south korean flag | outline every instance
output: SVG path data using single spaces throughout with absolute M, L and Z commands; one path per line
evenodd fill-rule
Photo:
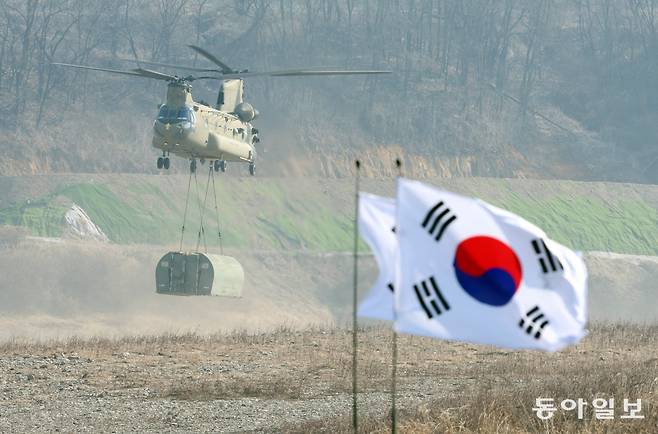
M 395 280 L 394 307 L 396 311 L 395 327 L 397 331 L 446 339 L 494 345 L 509 348 L 524 348 L 554 351 L 577 342 L 585 335 L 587 280 L 587 272 L 582 258 L 569 249 L 547 238 L 542 230 L 518 216 L 482 201 L 441 190 L 416 181 L 399 179 L 397 194 L 397 233 L 399 245 L 399 257 Z

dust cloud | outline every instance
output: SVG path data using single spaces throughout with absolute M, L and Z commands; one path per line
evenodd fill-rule
M 589 282 L 590 286 L 590 319 L 598 321 L 626 322 L 639 323 L 653 323 L 658 322 L 658 309 L 656 305 L 658 298 L 658 257 L 635 255 L 625 255 L 602 252 L 591 252 L 586 258 L 590 276 Z
M 169 250 L 165 247 L 145 246 L 122 246 L 110 244 L 75 241 L 30 239 L 3 246 L 0 250 L 0 340 L 19 339 L 42 340 L 72 337 L 116 337 L 134 335 L 193 332 L 203 334 L 241 330 L 256 332 L 282 327 L 297 328 L 343 324 L 349 319 L 351 298 L 351 266 L 351 254 L 323 254 L 284 252 L 227 252 L 239 260 L 245 269 L 246 280 L 243 298 L 189 297 L 164 296 L 155 294 L 154 268 L 159 258 Z M 600 253 L 587 255 L 590 278 L 590 320 L 597 321 L 656 322 L 658 315 L 654 304 L 658 291 L 658 258 Z M 376 265 L 370 256 L 360 259 L 360 293 L 366 292 L 376 275 Z
M 235 330 L 258 331 L 281 327 L 301 327 L 332 324 L 335 317 L 313 291 L 298 289 L 312 287 L 321 289 L 308 273 L 300 273 L 300 262 L 289 256 L 271 255 L 235 255 L 245 268 L 246 276 L 243 298 L 189 297 L 165 296 L 155 294 L 154 268 L 159 258 L 169 250 L 165 247 L 128 246 L 55 240 L 50 242 L 27 241 L 0 251 L 0 339 L 22 338 L 39 339 L 62 338 L 72 336 L 104 336 L 115 337 L 129 335 L 194 332 L 202 334 Z

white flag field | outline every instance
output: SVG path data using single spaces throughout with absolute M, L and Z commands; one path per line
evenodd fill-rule
M 395 227 L 395 199 L 388 198 L 366 193 L 359 193 L 359 218 L 358 222 L 360 235 L 370 247 L 380 270 L 378 278 L 368 294 L 359 305 L 358 315 L 375 319 L 386 320 L 393 320 L 394 284 L 398 244 Z
M 444 339 L 494 345 L 507 348 L 555 351 L 577 342 L 586 334 L 587 308 L 587 271 L 581 255 L 548 238 L 542 230 L 519 216 L 479 200 L 444 191 L 417 181 L 399 178 L 396 200 L 363 193 L 359 197 L 359 230 L 375 256 L 380 272 L 378 279 L 359 307 L 358 314 L 365 317 L 394 320 L 395 331 Z

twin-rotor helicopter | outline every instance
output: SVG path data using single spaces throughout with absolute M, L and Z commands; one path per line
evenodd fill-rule
M 239 162 L 249 164 L 249 173 L 255 176 L 257 151 L 255 145 L 260 141 L 259 132 L 251 123 L 259 114 L 255 108 L 243 99 L 244 88 L 243 79 L 262 76 L 278 77 L 340 75 L 386 74 L 390 71 L 372 70 L 303 69 L 258 72 L 240 71 L 232 69 L 208 51 L 198 46 L 188 46 L 219 68 L 200 68 L 145 61 L 136 61 L 140 64 L 199 72 L 205 75 L 181 77 L 143 68 L 128 70 L 121 70 L 63 63 L 53 63 L 56 65 L 168 81 L 166 103 L 160 106 L 158 115 L 154 123 L 152 145 L 163 153 L 157 160 L 157 169 L 170 169 L 170 154 L 190 160 L 190 172 L 195 173 L 197 166 L 197 159 L 202 165 L 206 160 L 216 172 L 226 172 L 227 162 Z M 205 103 L 193 100 L 191 83 L 196 80 L 216 80 L 220 82 L 216 105 L 213 107 Z

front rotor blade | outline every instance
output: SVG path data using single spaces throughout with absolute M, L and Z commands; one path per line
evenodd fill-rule
M 307 70 L 287 70 L 264 72 L 242 73 L 223 74 L 221 77 L 224 79 L 234 79 L 254 77 L 265 76 L 277 77 L 296 76 L 317 76 L 340 75 L 360 75 L 383 74 L 390 74 L 392 71 L 376 70 L 344 70 L 322 69 L 317 69 L 315 70 L 309 69 Z
M 172 81 L 177 79 L 177 77 L 170 75 L 151 70 L 140 68 L 132 70 L 142 76 L 155 79 L 168 81 Z
M 206 68 L 200 68 L 184 66 L 172 64 L 158 62 L 146 61 L 134 59 L 124 59 L 120 58 L 119 61 L 129 62 L 133 62 L 139 64 L 164 67 L 176 69 L 193 71 L 200 72 L 214 72 L 221 73 L 222 71 L 218 69 Z
M 80 65 L 63 63 L 59 63 L 55 62 L 50 64 L 54 65 L 63 66 L 81 69 L 100 71 L 132 76 L 145 77 L 144 75 L 133 71 L 127 71 L 112 69 L 103 68 L 95 67 Z
M 189 76 L 184 78 L 184 80 L 190 82 L 198 80 L 223 80 L 224 78 L 220 76 L 201 76 L 197 77 L 193 76 Z
M 223 73 L 228 74 L 233 72 L 233 69 L 228 66 L 222 62 L 215 56 L 204 49 L 200 47 L 193 45 L 187 45 L 192 49 L 220 67 Z

